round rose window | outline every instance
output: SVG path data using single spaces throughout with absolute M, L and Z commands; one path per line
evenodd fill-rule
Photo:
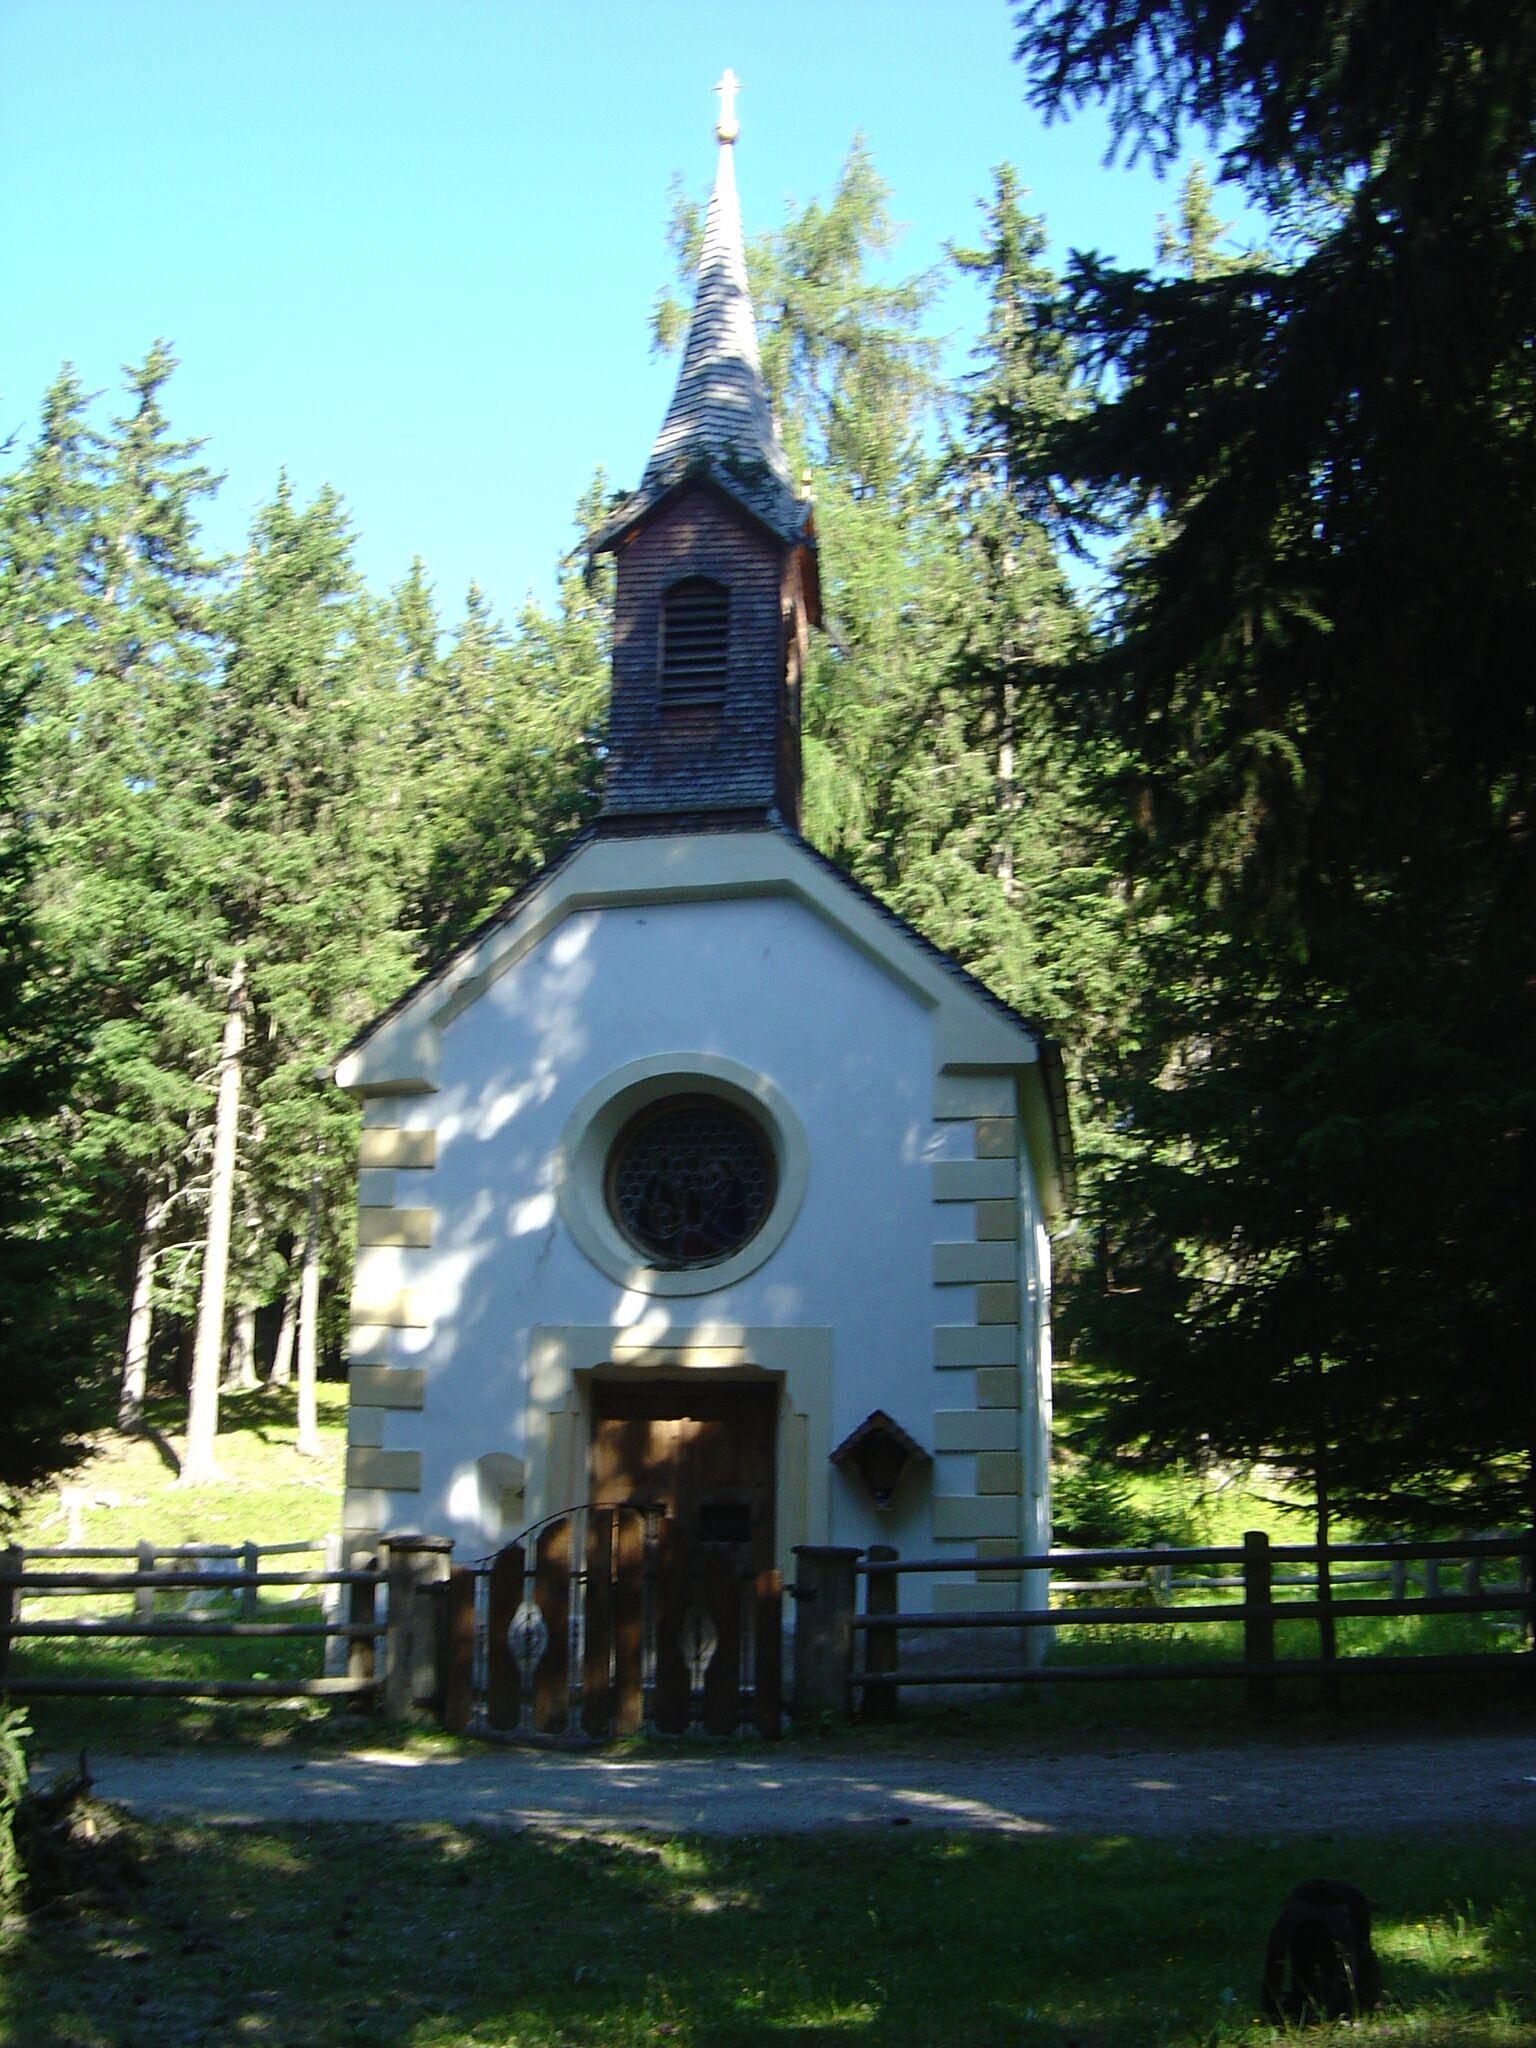
M 756 1234 L 773 1204 L 776 1178 L 773 1151 L 757 1123 L 721 1098 L 703 1094 L 673 1097 L 648 1106 L 627 1124 L 612 1147 L 607 1168 L 607 1207 L 624 1233 L 654 1267 L 675 1269 L 711 1265 L 736 1253 Z

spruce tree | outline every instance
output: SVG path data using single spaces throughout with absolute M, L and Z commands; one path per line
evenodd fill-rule
M 0 1350 L 10 1363 L 5 1400 L 0 1405 L 0 1518 L 12 1512 L 18 1490 L 69 1464 L 81 1446 L 83 1432 L 102 1418 L 106 1388 L 104 1303 L 92 1288 L 87 1244 L 58 1194 L 58 1122 L 67 1103 L 79 1047 L 72 1021 L 67 978 L 39 944 L 35 883 L 36 856 L 29 825 L 29 795 L 20 775 L 21 739 L 31 704 L 46 686 L 46 659 L 33 632 L 26 581 L 14 558 L 0 560 L 0 1217 Z
M 1087 1342 L 1115 1369 L 1104 1426 L 1171 1447 L 1276 1445 L 1315 1481 L 1320 1524 L 1337 1506 L 1382 1521 L 1472 1524 L 1536 1509 L 1527 1190 L 1531 1124 L 1529 815 L 1535 783 L 1526 656 L 1536 622 L 1531 420 L 1536 407 L 1536 56 L 1523 19 L 1456 2 L 1423 19 L 1397 8 L 1181 0 L 1040 0 L 1019 15 L 1033 93 L 1048 112 L 1102 95 L 1126 144 L 1166 158 L 1192 123 L 1221 134 L 1223 176 L 1276 217 L 1275 248 L 1241 264 L 1207 263 L 1190 236 L 1181 275 L 1159 278 L 1080 258 L 1072 278 L 1078 344 L 1104 378 L 1099 405 L 1057 437 L 1057 463 L 1103 518 L 1147 521 L 1122 570 L 1113 630 L 1065 693 L 1084 733 L 1108 734 L 1125 750 L 1118 817 L 1149 956 L 1139 1058 L 1126 1069 L 1122 1114 L 1129 1147 L 1098 1216 L 1103 1285 L 1081 1303 Z
M 552 611 L 530 601 L 509 632 L 491 617 L 482 594 L 472 589 L 464 617 L 442 663 L 434 700 L 440 757 L 429 753 L 424 797 L 431 855 L 409 915 L 420 932 L 421 957 L 428 960 L 452 944 L 557 852 L 595 814 L 601 790 L 600 747 L 608 690 L 613 572 L 607 563 L 566 560 Z M 599 476 L 577 504 L 578 531 L 590 532 L 605 510 L 605 492 Z

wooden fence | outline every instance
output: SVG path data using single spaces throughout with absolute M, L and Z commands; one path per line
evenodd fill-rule
M 1273 1545 L 1264 1532 L 1249 1532 L 1240 1546 L 1055 1551 L 996 1558 L 902 1558 L 886 1545 L 861 1551 L 809 1546 L 796 1552 L 796 1706 L 800 1715 L 842 1715 L 858 1704 L 870 1719 L 892 1713 L 902 1688 L 1239 1678 L 1252 1704 L 1270 1700 L 1280 1677 L 1317 1676 L 1331 1692 L 1341 1675 L 1536 1670 L 1532 1648 L 1534 1536 L 1495 1536 L 1436 1541 Z M 1243 1627 L 1242 1657 L 1064 1664 L 1029 1659 L 1007 1667 L 902 1661 L 902 1639 L 951 1631 L 1008 1631 L 1022 1644 L 1030 1632 L 1093 1628 L 1135 1631 L 1235 1624 Z M 1338 1621 L 1442 1614 L 1514 1616 L 1523 1638 L 1522 1650 L 1337 1655 L 1335 1625 Z M 1017 1579 L 1025 1605 L 1004 1610 L 903 1611 L 899 1596 L 903 1578 L 961 1572 Z M 1316 1657 L 1278 1657 L 1275 1629 L 1295 1622 L 1315 1624 L 1320 1640 Z M 1520 1561 L 1517 1581 L 1484 1584 L 1484 1567 L 1492 1559 Z M 1190 1604 L 1174 1597 L 1181 1591 L 1236 1592 L 1239 1598 Z M 1386 1596 L 1336 1596 L 1339 1585 L 1386 1584 Z M 1443 1591 L 1444 1567 L 1458 1564 L 1460 1591 Z M 1409 1574 L 1420 1566 L 1424 1591 L 1412 1591 Z M 1135 1603 L 1106 1601 L 1113 1592 L 1138 1594 Z M 1333 1568 L 1369 1564 L 1369 1574 Z M 1285 1597 L 1311 1587 L 1317 1598 Z M 1288 1576 L 1276 1566 L 1312 1568 Z
M 378 1647 L 389 1626 L 376 1615 L 376 1590 L 388 1582 L 386 1569 L 341 1569 L 327 1544 L 317 1540 L 268 1545 L 175 1545 L 10 1547 L 0 1551 L 0 1691 L 15 1697 L 167 1697 L 223 1699 L 345 1697 L 373 1698 L 386 1682 Z M 9 1671 L 13 1644 L 38 1640 L 228 1641 L 234 1639 L 343 1642 L 347 1650 L 346 1670 L 308 1678 L 162 1677 L 129 1673 L 82 1676 Z M 132 1596 L 126 1611 L 28 1617 L 25 1603 L 117 1599 Z M 323 1568 L 262 1570 L 263 1559 L 326 1552 Z M 189 1612 L 191 1599 L 227 1596 L 235 1602 L 236 1616 Z M 183 1594 L 182 1613 L 156 1613 L 157 1595 Z M 316 1593 L 322 1594 L 323 1620 L 295 1619 L 294 1609 L 312 1610 Z M 83 1570 L 82 1565 L 131 1561 L 133 1570 Z M 279 1588 L 286 1598 L 263 1605 L 262 1595 Z
M 860 1707 L 871 1719 L 891 1712 L 905 1688 L 1222 1678 L 1242 1680 L 1251 1703 L 1271 1699 L 1280 1678 L 1319 1677 L 1330 1692 L 1342 1674 L 1536 1672 L 1533 1638 L 1536 1537 L 1508 1535 L 1437 1541 L 1278 1545 L 1250 1532 L 1239 1546 L 1058 1551 L 993 1558 L 900 1558 L 892 1549 L 797 1549 L 794 1708 L 802 1723 Z M 444 1538 L 390 1538 L 365 1565 L 342 1568 L 331 1551 L 321 1569 L 263 1569 L 264 1561 L 316 1551 L 318 1543 L 0 1549 L 0 1692 L 16 1697 L 351 1698 L 401 1721 L 443 1711 L 451 1546 Z M 9 1670 L 14 1643 L 100 1640 L 183 1642 L 267 1639 L 343 1645 L 346 1666 L 311 1678 L 52 1674 Z M 953 1658 L 903 1662 L 902 1645 L 915 1637 L 974 1643 L 978 1631 L 1017 1645 L 1085 1628 L 1124 1631 L 1236 1625 L 1242 1630 L 1242 1656 L 1058 1663 L 1024 1657 L 1001 1667 Z M 1502 1616 L 1521 1636 L 1513 1650 L 1337 1655 L 1338 1622 L 1431 1615 Z M 903 1610 L 902 1580 L 958 1573 L 1014 1582 L 1020 1606 L 938 1612 Z M 165 1612 L 155 1604 L 161 1594 L 229 1596 L 232 1613 Z M 1276 1630 L 1300 1623 L 1317 1628 L 1317 1656 L 1277 1655 Z M 1487 1579 L 1487 1567 L 1496 1560 L 1518 1561 L 1518 1579 Z M 312 1611 L 317 1593 L 328 1596 L 321 1620 L 294 1617 L 295 1604 Z M 118 1610 L 79 1613 L 78 1603 L 107 1598 Z M 1444 1590 L 1449 1567 L 1459 1590 Z

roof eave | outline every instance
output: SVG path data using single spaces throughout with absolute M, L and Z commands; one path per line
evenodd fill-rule
M 593 554 L 613 552 L 627 536 L 692 487 L 711 488 L 758 527 L 786 546 L 806 548 L 814 557 L 816 544 L 809 506 L 797 503 L 798 517 L 793 521 L 770 518 L 732 479 L 722 465 L 706 460 L 697 462 L 659 488 L 637 491 L 587 540 L 586 551 Z

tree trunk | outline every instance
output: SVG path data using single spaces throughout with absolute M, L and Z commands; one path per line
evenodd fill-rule
M 1015 691 L 1011 682 L 1004 678 L 999 689 L 999 736 L 997 760 L 998 800 L 1002 826 L 998 857 L 998 872 L 1004 899 L 1011 904 L 1016 896 L 1014 848 L 1015 815 L 1017 806 L 1016 783 Z
M 291 1286 L 285 1291 L 281 1315 L 268 1381 L 269 1386 L 285 1387 L 292 1383 L 298 1301 L 296 1292 Z
M 153 1281 L 163 1204 L 152 1193 L 147 1200 L 136 1266 L 124 1356 L 117 1420 L 119 1429 L 132 1432 L 142 1426 L 153 1315 Z
M 1006 634 L 1001 648 L 1002 666 L 998 679 L 996 708 L 998 740 L 996 772 L 998 806 L 1001 824 L 997 869 L 1005 902 L 1014 903 L 1016 892 L 1014 835 L 1016 804 L 1016 692 L 1013 678 L 1016 671 L 1017 649 L 1012 632 Z M 1011 546 L 1005 550 L 1000 567 L 1005 590 L 1015 575 L 1015 556 Z
M 223 1384 L 223 1392 L 253 1391 L 259 1385 L 255 1365 L 255 1307 L 243 1302 L 235 1310 Z
M 215 1455 L 218 1420 L 219 1382 L 236 1171 L 238 1126 L 246 1018 L 244 963 L 237 960 L 233 970 L 219 1063 L 214 1147 L 191 1381 L 186 1448 L 180 1482 L 189 1486 L 219 1479 Z
M 321 1451 L 316 1412 L 316 1384 L 318 1351 L 320 1180 L 317 1171 L 311 1175 L 307 1218 L 302 1257 L 297 1353 L 297 1451 L 303 1456 L 317 1456 Z

